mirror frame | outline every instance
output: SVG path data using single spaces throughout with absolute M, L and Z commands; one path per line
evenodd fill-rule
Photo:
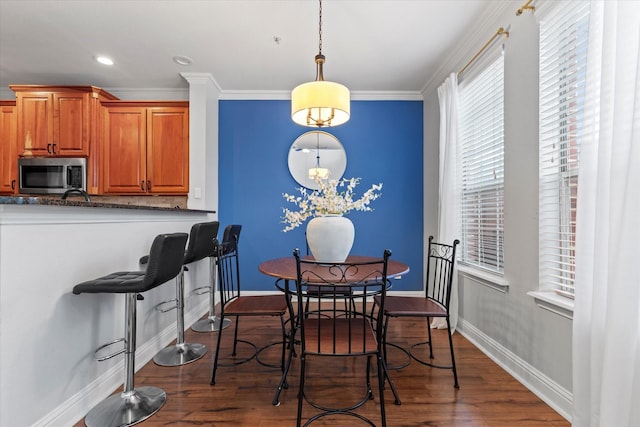
M 299 136 L 290 147 L 288 155 L 288 168 L 291 175 L 296 182 L 302 186 L 314 190 L 318 189 L 317 183 L 308 177 L 308 170 L 316 166 L 318 154 L 320 167 L 326 168 L 330 170 L 329 179 L 341 179 L 346 169 L 347 161 L 346 152 L 342 144 L 336 136 L 324 131 L 308 131 Z

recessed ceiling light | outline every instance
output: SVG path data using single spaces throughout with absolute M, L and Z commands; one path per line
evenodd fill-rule
M 112 59 L 108 57 L 104 56 L 98 56 L 94 59 L 100 63 L 104 65 L 113 65 L 114 63 Z
M 184 56 L 174 56 L 172 59 L 175 63 L 183 66 L 187 66 L 191 65 L 193 61 L 192 60 L 191 58 Z

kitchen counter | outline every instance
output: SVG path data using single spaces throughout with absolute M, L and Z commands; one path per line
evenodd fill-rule
M 184 209 L 176 206 L 172 208 L 166 207 L 161 207 L 137 205 L 97 202 L 80 200 L 76 198 L 63 200 L 51 197 L 23 196 L 0 196 L 0 205 L 35 205 L 58 206 L 71 207 L 94 208 L 124 209 L 147 210 L 162 211 L 204 213 L 216 213 L 216 211 L 202 210 Z
M 157 234 L 180 232 L 189 233 L 193 224 L 217 219 L 217 214 L 210 211 L 136 205 L 133 199 L 131 205 L 107 203 L 99 198 L 90 202 L 77 198 L 62 200 L 54 196 L 25 196 L 0 196 L 0 370 L 2 377 L 0 384 L 0 425 L 24 426 L 71 425 L 122 384 L 122 356 L 99 363 L 93 359 L 93 352 L 100 345 L 123 336 L 125 299 L 117 295 L 72 294 L 73 285 L 117 271 L 135 271 L 141 269 L 139 258 L 147 254 Z M 136 368 L 145 365 L 159 351 L 175 339 L 177 326 L 174 315 L 163 314 L 155 309 L 158 304 L 175 298 L 175 279 L 144 293 L 144 300 L 138 300 Z M 185 294 L 185 327 L 189 326 L 208 311 L 209 297 L 200 296 L 193 291 L 209 281 L 210 259 L 203 259 L 192 264 L 184 278 Z M 32 406 L 33 396 L 40 396 L 36 412 Z

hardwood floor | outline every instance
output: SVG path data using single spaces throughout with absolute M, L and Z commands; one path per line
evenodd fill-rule
M 395 405 L 389 386 L 384 392 L 388 426 L 570 426 L 568 422 L 483 354 L 457 332 L 454 337 L 460 389 L 454 389 L 451 371 L 423 366 L 415 361 L 405 368 L 391 371 L 391 375 L 403 404 Z M 207 344 L 208 353 L 198 361 L 179 367 L 160 367 L 149 361 L 135 376 L 135 386 L 153 385 L 164 389 L 168 396 L 166 404 L 155 414 L 139 425 L 150 426 L 235 426 L 268 427 L 294 426 L 296 422 L 299 363 L 295 357 L 289 376 L 289 388 L 282 391 L 280 407 L 271 404 L 280 375 L 280 370 L 261 365 L 254 360 L 240 366 L 219 368 L 215 387 L 209 384 L 217 333 L 196 333 L 189 329 L 185 334 L 185 341 Z M 364 381 L 354 382 L 354 378 L 362 379 L 364 363 L 343 361 L 338 367 L 328 367 L 328 361 L 315 359 L 309 362 L 315 372 L 307 381 L 307 390 L 323 402 L 358 398 L 364 387 Z M 275 340 L 279 330 L 278 321 L 264 318 L 242 318 L 239 335 L 261 346 Z M 391 320 L 389 340 L 404 345 L 426 339 L 426 333 L 422 323 L 409 319 Z M 358 411 L 380 426 L 376 375 L 371 379 L 375 398 Z M 448 363 L 448 344 L 445 330 L 433 331 L 437 360 Z M 350 418 L 324 418 L 313 425 L 347 426 L 364 424 Z M 224 330 L 221 355 L 230 354 L 234 325 Z M 277 363 L 279 346 L 275 346 L 262 353 L 263 361 Z M 401 363 L 403 356 L 398 350 L 390 350 L 390 365 Z M 315 414 L 310 405 L 305 404 L 302 416 L 308 418 Z M 85 425 L 83 419 L 73 427 Z

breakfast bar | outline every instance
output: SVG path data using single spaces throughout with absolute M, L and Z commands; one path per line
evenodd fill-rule
M 71 295 L 75 284 L 115 271 L 139 270 L 139 258 L 146 254 L 155 236 L 162 233 L 188 232 L 194 223 L 218 219 L 215 211 L 127 205 L 36 197 L 0 197 L 0 365 L 3 420 L 9 425 L 21 425 L 26 413 L 39 421 L 33 425 L 59 425 L 71 413 L 85 413 L 122 383 L 122 357 L 96 364 L 92 354 L 99 345 L 122 336 L 124 302 L 115 295 Z M 136 369 L 151 360 L 156 353 L 170 343 L 176 336 L 176 321 L 170 316 L 163 315 L 153 308 L 160 302 L 175 297 L 175 283 L 169 282 L 145 293 L 144 300 L 138 302 L 138 331 Z M 185 323 L 190 324 L 207 312 L 207 300 L 192 294 L 194 288 L 208 281 L 209 263 L 205 260 L 194 263 L 185 282 Z

